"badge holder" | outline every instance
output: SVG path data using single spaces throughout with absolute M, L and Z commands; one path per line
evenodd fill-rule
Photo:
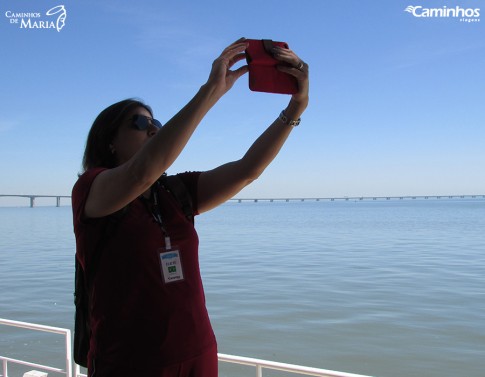
M 177 248 L 172 248 L 171 244 L 170 237 L 166 236 L 165 239 L 165 247 L 159 249 L 162 276 L 165 283 L 170 283 L 179 281 L 184 280 L 184 276 L 182 266 L 180 253 Z

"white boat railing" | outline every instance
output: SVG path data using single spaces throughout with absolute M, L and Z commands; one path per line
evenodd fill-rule
M 82 373 L 79 365 L 73 363 L 71 356 L 71 331 L 66 329 L 10 320 L 0 318 L 0 325 L 4 325 L 34 330 L 64 335 L 65 339 L 65 350 L 66 354 L 65 359 L 66 365 L 66 369 L 61 369 L 11 358 L 0 355 L 0 361 L 2 361 L 2 371 L 0 377 L 8 377 L 8 365 L 9 363 L 27 366 L 45 371 L 54 372 L 66 375 L 66 377 L 87 377 L 87 375 Z M 270 370 L 319 377 L 372 377 L 363 375 L 336 371 L 322 369 L 258 359 L 224 354 L 218 353 L 219 362 L 237 364 L 250 366 L 255 368 L 256 377 L 263 377 L 263 370 Z M 74 376 L 72 373 L 72 366 L 74 366 Z
M 315 368 L 291 364 L 270 361 L 252 358 L 228 355 L 219 353 L 218 358 L 220 362 L 225 362 L 238 364 L 252 366 L 256 368 L 256 377 L 263 377 L 263 369 L 271 370 L 297 374 L 321 377 L 372 377 L 362 375 Z
M 218 360 L 221 362 L 251 366 L 255 368 L 255 377 L 263 377 L 263 370 L 270 370 L 318 377 L 372 377 L 363 375 L 322 369 L 303 366 L 270 361 L 266 360 L 224 354 L 218 353 Z M 75 377 L 87 377 L 87 375 L 80 372 L 80 368 L 76 363 L 75 368 Z
M 38 364 L 6 357 L 0 355 L 0 359 L 2 363 L 2 377 L 8 377 L 8 363 L 27 366 L 57 373 L 63 374 L 67 377 L 72 377 L 71 340 L 71 332 L 69 329 L 47 326 L 24 322 L 9 320 L 0 318 L 0 325 L 4 325 L 8 326 L 28 329 L 38 331 L 59 334 L 65 336 L 65 369 L 55 368 L 50 366 Z

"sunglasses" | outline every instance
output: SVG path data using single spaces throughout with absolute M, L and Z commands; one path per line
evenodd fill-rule
M 132 124 L 135 129 L 142 131 L 146 130 L 150 125 L 152 125 L 157 128 L 162 128 L 162 126 L 161 122 L 156 119 L 143 115 L 137 114 L 132 117 Z

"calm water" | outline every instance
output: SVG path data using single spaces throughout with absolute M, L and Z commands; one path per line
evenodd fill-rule
M 439 377 L 446 376 L 485 377 L 485 200 L 438 200 L 434 199 L 348 202 L 230 203 L 196 219 L 201 242 L 201 264 L 209 310 L 218 339 L 220 352 L 363 374 L 400 377 L 419 376 Z M 73 328 L 73 269 L 74 247 L 70 207 L 39 207 L 35 208 L 0 208 L 0 317 L 61 327 Z M 0 327 L 0 354 L 63 366 L 51 343 L 62 349 L 62 339 Z M 220 376 L 254 376 L 252 369 L 223 367 Z

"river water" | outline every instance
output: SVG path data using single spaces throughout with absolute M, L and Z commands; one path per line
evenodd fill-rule
M 485 377 L 485 199 L 400 200 L 350 201 L 228 203 L 195 219 L 199 234 L 201 267 L 209 312 L 219 342 L 219 352 L 368 375 L 400 377 L 419 376 L 435 377 L 452 376 Z M 74 241 L 70 206 L 59 207 L 0 208 L 0 317 L 73 329 L 73 298 Z M 0 326 L 0 355 L 62 366 L 62 339 Z M 220 376 L 254 376 L 254 371 L 245 367 L 221 366 Z

